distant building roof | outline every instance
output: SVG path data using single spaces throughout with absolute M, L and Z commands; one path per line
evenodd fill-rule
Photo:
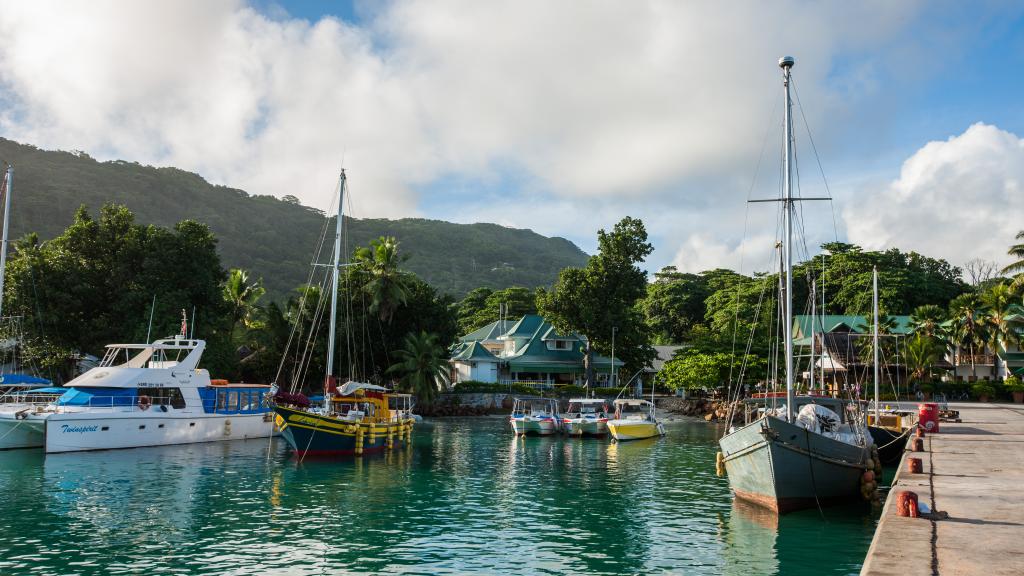
M 808 347 L 811 343 L 810 336 L 812 332 L 811 327 L 812 317 L 816 320 L 813 327 L 815 333 L 850 332 L 858 334 L 866 333 L 871 321 L 868 317 L 857 315 L 819 315 L 813 317 L 809 315 L 795 315 L 794 319 L 793 334 L 794 344 Z M 895 322 L 895 326 L 891 329 L 890 333 L 900 335 L 906 335 L 912 332 L 910 317 L 905 315 L 897 316 L 887 316 Z
M 499 337 L 503 335 L 515 324 L 509 320 L 500 320 L 491 323 L 470 333 L 459 338 L 460 341 L 466 343 L 480 341 L 497 341 Z
M 465 362 L 470 361 L 482 361 L 499 362 L 498 358 L 488 350 L 479 342 L 473 342 L 462 347 L 457 353 L 452 356 L 452 360 Z

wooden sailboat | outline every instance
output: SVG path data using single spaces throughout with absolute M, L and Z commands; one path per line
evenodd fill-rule
M 873 468 L 870 451 L 871 441 L 854 403 L 821 395 L 795 395 L 794 390 L 794 361 L 792 331 L 792 252 L 794 203 L 800 199 L 793 197 L 792 145 L 793 137 L 790 81 L 794 58 L 785 56 L 778 62 L 783 71 L 785 103 L 784 168 L 784 225 L 785 229 L 783 279 L 786 395 L 767 394 L 748 400 L 745 425 L 730 429 L 720 440 L 722 462 L 735 496 L 778 512 L 784 512 L 842 501 L 859 497 L 863 472 Z M 777 405 L 784 398 L 784 406 Z
M 302 395 L 278 394 L 275 398 L 276 420 L 282 435 L 298 456 L 340 456 L 359 455 L 388 450 L 409 442 L 413 428 L 412 399 L 408 394 L 395 394 L 383 386 L 362 382 L 350 381 L 338 388 L 334 369 L 340 261 L 342 238 L 344 196 L 346 187 L 346 176 L 344 170 L 340 174 L 338 189 L 338 207 L 331 279 L 331 299 L 326 368 L 324 401 L 322 407 L 311 407 Z

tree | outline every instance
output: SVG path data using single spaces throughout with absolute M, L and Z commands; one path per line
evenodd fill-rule
M 729 383 L 730 378 L 738 378 L 743 370 L 745 378 L 755 379 L 764 375 L 766 365 L 765 361 L 753 355 L 737 356 L 722 352 L 710 353 L 689 349 L 680 352 L 666 363 L 655 379 L 656 384 L 674 390 L 682 388 L 688 390 L 712 389 Z
M 593 354 L 595 349 L 605 355 L 611 355 L 611 342 L 614 328 L 615 355 L 623 361 L 628 372 L 639 370 L 650 363 L 656 355 L 649 343 L 649 333 L 635 305 L 646 293 L 646 273 L 637 266 L 653 251 L 642 221 L 627 216 L 616 224 L 612 232 L 598 231 L 598 253 L 590 258 L 584 268 L 568 268 L 563 270 L 551 291 L 538 291 L 537 300 L 539 312 L 563 334 L 576 333 L 586 336 L 584 363 L 587 386 L 593 385 Z
M 669 344 L 682 343 L 692 329 L 703 321 L 706 309 L 705 301 L 710 294 L 706 279 L 699 275 L 678 272 L 674 266 L 667 266 L 655 275 L 655 282 L 648 284 L 646 296 L 638 303 L 640 311 L 643 315 L 648 328 L 654 336 L 656 342 Z
M 986 338 L 984 316 L 981 303 L 979 297 L 973 293 L 965 293 L 953 299 L 949 306 L 951 320 L 950 333 L 956 349 L 955 358 L 959 357 L 959 350 L 963 347 L 967 347 L 970 351 L 972 377 L 977 378 L 976 363 L 976 350 L 978 346 L 984 348 Z
M 388 368 L 388 372 L 399 376 L 402 390 L 415 394 L 418 400 L 424 404 L 430 404 L 436 396 L 438 389 L 438 382 L 447 382 L 448 364 L 444 347 L 439 344 L 435 335 L 422 331 L 417 334 L 412 332 L 405 337 L 402 348 L 395 351 L 397 362 Z
M 370 311 L 378 315 L 383 322 L 390 322 L 396 309 L 405 303 L 408 296 L 408 273 L 398 267 L 407 260 L 409 256 L 399 254 L 399 242 L 393 237 L 383 237 L 370 241 L 370 246 L 358 248 L 355 254 L 355 261 L 359 266 L 358 270 L 367 277 L 363 287 L 371 298 Z
M 995 374 L 998 379 L 1000 372 L 1000 359 L 999 354 L 1003 345 L 1012 342 L 1017 339 L 1016 327 L 1020 322 L 1021 307 L 1014 302 L 1015 295 L 1010 286 L 1006 282 L 992 287 L 980 296 L 981 303 L 985 308 L 985 321 L 989 329 L 989 336 L 995 358 Z
M 76 353 L 102 354 L 103 347 L 111 342 L 146 340 L 151 309 L 154 299 L 152 338 L 178 333 L 182 309 L 195 314 L 194 333 L 208 342 L 203 365 L 216 375 L 232 377 L 237 373 L 237 358 L 228 339 L 227 306 L 220 291 L 225 275 L 218 256 L 216 239 L 206 226 L 193 221 L 182 221 L 171 229 L 135 224 L 133 214 L 123 206 L 107 204 L 100 211 L 99 218 L 95 220 L 83 206 L 76 212 L 73 222 L 58 236 L 44 243 L 32 234 L 19 241 L 8 263 L 6 290 L 9 313 L 23 317 L 31 349 L 42 355 L 38 360 L 70 370 L 68 362 Z
M 917 332 L 907 342 L 905 346 L 907 367 L 912 381 L 918 381 L 930 374 L 931 369 L 941 357 L 941 348 L 936 340 L 922 332 Z
M 466 334 L 498 320 L 500 311 L 504 310 L 505 319 L 515 319 L 524 315 L 537 313 L 535 292 L 523 287 L 510 287 L 499 290 L 493 290 L 489 288 L 479 288 L 472 291 L 461 301 L 455 305 L 455 311 L 461 334 Z
M 235 268 L 230 270 L 227 278 L 223 285 L 222 292 L 223 298 L 230 308 L 230 326 L 228 340 L 234 343 L 234 333 L 238 323 L 241 322 L 248 327 L 252 327 L 258 301 L 265 292 L 260 279 L 250 283 L 248 272 L 244 270 Z
M 996 262 L 979 258 L 975 258 L 965 262 L 964 267 L 965 274 L 971 285 L 976 288 L 982 285 L 995 277 L 999 269 Z
M 927 337 L 934 337 L 941 331 L 941 325 L 947 318 L 945 310 L 937 305 L 931 304 L 916 307 L 910 317 L 913 332 L 922 334 Z
M 1001 270 L 1003 274 L 1015 274 L 1024 273 L 1024 242 L 1022 242 L 1011 246 L 1008 251 L 1008 255 L 1013 256 L 1016 260 Z M 1024 240 L 1024 230 L 1019 231 L 1015 237 L 1016 240 Z

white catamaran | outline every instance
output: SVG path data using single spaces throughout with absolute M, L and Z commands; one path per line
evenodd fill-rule
M 208 371 L 198 367 L 206 342 L 180 336 L 147 344 L 111 344 L 99 365 L 67 383 L 67 391 L 54 401 L 45 404 L 33 403 L 16 410 L 0 411 L 0 436 L 20 431 L 33 441 L 32 447 L 44 447 L 47 453 L 153 446 L 269 437 L 273 432 L 273 419 L 270 404 L 271 386 L 256 384 L 231 384 L 223 380 L 211 380 Z

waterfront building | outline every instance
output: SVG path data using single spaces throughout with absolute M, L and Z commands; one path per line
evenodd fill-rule
M 539 315 L 526 315 L 515 321 L 498 320 L 462 337 L 452 352 L 451 367 L 452 382 L 476 381 L 506 384 L 524 384 L 537 388 L 549 388 L 561 385 L 582 385 L 585 379 L 584 354 L 587 342 L 586 337 L 573 333 L 564 335 L 557 332 L 552 324 Z M 623 365 L 622 361 L 593 353 L 593 361 L 596 380 L 599 386 L 612 385 L 613 371 L 616 375 Z

